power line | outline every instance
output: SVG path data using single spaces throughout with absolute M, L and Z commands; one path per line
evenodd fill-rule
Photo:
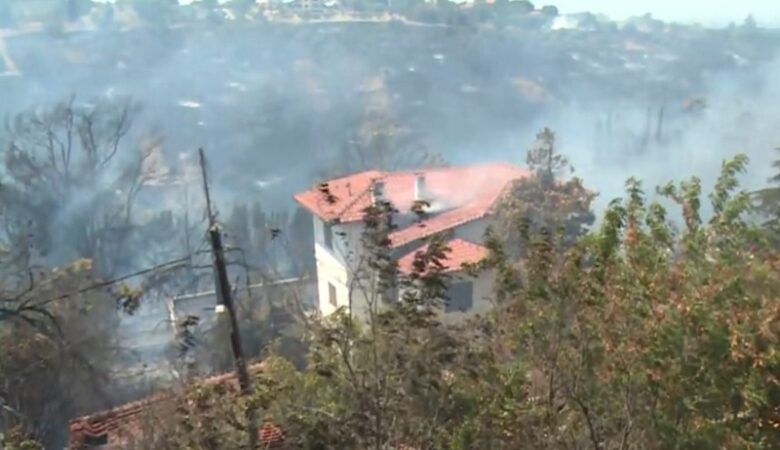
M 191 256 L 187 256 L 169 261 L 147 268 L 115 278 L 95 283 L 80 289 L 61 295 L 49 298 L 34 305 L 38 308 L 46 306 L 54 302 L 70 298 L 95 290 L 111 286 L 127 280 L 133 278 L 168 268 L 172 268 L 191 261 Z

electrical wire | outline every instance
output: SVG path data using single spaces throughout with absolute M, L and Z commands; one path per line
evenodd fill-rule
M 182 266 L 191 261 L 191 256 L 184 257 L 172 260 L 144 269 L 115 278 L 95 283 L 69 293 L 49 298 L 41 302 L 36 304 L 36 308 L 46 306 L 54 302 L 74 297 L 91 291 L 108 287 L 120 283 L 129 279 L 155 272 L 164 269 L 171 269 L 178 266 Z

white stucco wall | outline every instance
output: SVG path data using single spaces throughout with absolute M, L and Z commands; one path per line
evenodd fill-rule
M 340 306 L 349 307 L 350 303 L 349 299 L 350 291 L 349 287 L 351 277 L 354 272 L 360 250 L 359 246 L 361 223 L 337 224 L 331 226 L 333 234 L 333 249 L 327 248 L 325 233 L 327 228 L 324 222 L 318 217 L 314 217 L 315 251 L 315 257 L 317 268 L 319 308 L 322 315 L 328 315 L 332 313 Z M 337 302 L 335 306 L 330 303 L 329 285 L 336 287 Z
M 324 316 L 331 314 L 340 306 L 350 307 L 357 316 L 366 305 L 365 293 L 356 288 L 350 292 L 353 277 L 360 264 L 362 223 L 338 224 L 332 225 L 333 239 L 333 250 L 327 248 L 325 236 L 326 226 L 320 218 L 314 216 L 315 256 L 317 267 L 318 293 L 320 313 Z M 493 294 L 494 274 L 490 271 L 485 271 L 476 278 L 462 272 L 452 272 L 453 281 L 461 279 L 473 281 L 473 309 L 465 313 L 448 313 L 447 316 L 456 319 L 464 315 L 481 314 L 487 312 L 492 306 L 490 299 Z M 454 231 L 454 236 L 476 243 L 482 243 L 485 231 L 492 222 L 490 217 L 473 221 L 458 227 Z M 336 289 L 338 303 L 335 307 L 329 303 L 329 285 L 333 285 Z M 350 303 L 350 293 L 353 299 Z

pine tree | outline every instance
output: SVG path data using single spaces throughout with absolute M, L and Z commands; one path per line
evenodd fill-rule
M 570 245 L 586 232 L 595 219 L 590 206 L 595 194 L 585 188 L 581 180 L 576 177 L 564 180 L 563 176 L 570 175 L 574 170 L 567 158 L 558 151 L 555 134 L 549 129 L 545 128 L 537 134 L 536 141 L 527 154 L 526 160 L 528 167 L 533 173 L 532 177 L 522 179 L 516 182 L 499 208 L 500 233 L 515 244 L 518 240 L 521 230 L 517 229 L 517 224 L 524 224 L 534 231 L 545 228 L 554 233 L 561 232 L 565 235 L 565 244 Z

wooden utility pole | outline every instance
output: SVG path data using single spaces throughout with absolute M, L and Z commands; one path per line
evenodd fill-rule
M 207 175 L 204 151 L 200 147 L 199 154 L 209 226 L 208 233 L 211 246 L 215 275 L 215 287 L 219 304 L 225 308 L 229 319 L 231 345 L 237 373 L 241 394 L 247 397 L 251 396 L 252 392 L 251 380 L 249 375 L 241 341 L 239 327 L 226 266 L 221 232 L 212 209 Z M 249 449 L 253 450 L 257 449 L 257 427 L 255 410 L 250 399 L 246 412 L 248 433 Z

